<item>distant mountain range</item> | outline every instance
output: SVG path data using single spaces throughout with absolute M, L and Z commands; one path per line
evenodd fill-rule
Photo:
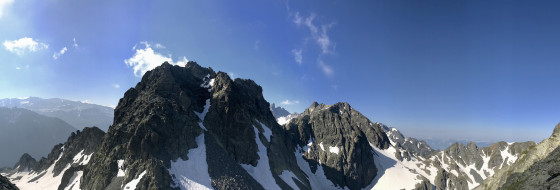
M 28 153 L 35 157 L 39 157 L 47 155 L 51 150 L 53 146 L 66 140 L 70 133 L 77 130 L 67 123 L 60 119 L 41 115 L 29 110 L 18 108 L 10 108 L 0 107 L 0 167 L 4 167 L 7 166 L 12 167 L 23 153 Z
M 92 104 L 56 98 L 45 99 L 34 97 L 29 97 L 27 98 L 20 98 L 0 99 L 0 107 L 6 107 L 10 108 L 15 107 L 31 110 L 40 114 L 47 116 L 59 118 L 65 121 L 77 129 L 82 129 L 86 127 L 96 126 L 106 132 L 113 121 L 113 108 Z
M 190 61 L 185 67 L 173 66 L 167 63 L 147 72 L 139 83 L 125 93 L 115 110 L 114 126 L 106 133 L 96 128 L 88 128 L 72 133 L 65 143 L 55 145 L 48 157 L 37 160 L 28 154 L 23 154 L 14 168 L 5 170 L 0 173 L 21 189 L 267 189 L 415 189 L 421 190 L 446 189 L 500 189 L 529 189 L 535 184 L 542 189 L 555 187 L 559 170 L 555 163 L 557 156 L 559 124 L 550 138 L 538 144 L 531 142 L 506 143 L 500 142 L 482 148 L 473 143 L 455 143 L 443 150 L 435 150 L 424 141 L 405 136 L 397 129 L 370 120 L 346 102 L 329 105 L 314 102 L 302 113 L 290 116 L 280 110 L 277 115 L 273 114 L 278 108 L 269 104 L 262 95 L 262 88 L 250 79 L 232 79 L 225 73 L 202 67 Z

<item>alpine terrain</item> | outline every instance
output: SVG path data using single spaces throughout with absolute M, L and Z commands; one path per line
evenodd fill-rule
M 552 135 L 535 146 L 533 146 L 523 152 L 518 161 L 511 165 L 506 167 L 484 182 L 479 189 L 551 189 L 560 189 L 560 182 L 558 176 L 560 176 L 560 164 L 558 164 L 560 156 L 560 136 L 560 123 L 554 129 Z
M 21 189 L 384 189 L 473 189 L 486 179 L 517 162 L 522 154 L 536 144 L 534 142 L 514 143 L 499 142 L 483 148 L 477 147 L 476 143 L 462 144 L 456 143 L 444 150 L 433 150 L 426 142 L 405 136 L 398 130 L 370 120 L 346 102 L 329 105 L 314 102 L 302 113 L 287 114 L 265 100 L 262 94 L 262 88 L 250 79 L 232 79 L 225 73 L 202 67 L 194 62 L 188 62 L 185 67 L 173 66 L 166 62 L 145 74 L 137 85 L 126 92 L 114 112 L 114 121 L 106 134 L 97 128 L 86 128 L 71 135 L 66 143 L 55 146 L 49 156 L 38 161 L 25 153 L 14 168 L 2 174 Z

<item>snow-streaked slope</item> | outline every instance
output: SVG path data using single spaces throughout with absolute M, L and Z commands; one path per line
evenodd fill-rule
M 378 169 L 377 175 L 370 186 L 366 189 L 382 190 L 391 189 L 413 189 L 417 183 L 419 183 L 422 181 L 417 174 L 412 172 L 400 162 L 395 158 L 395 148 L 391 146 L 388 149 L 382 150 L 374 146 L 371 147 L 374 149 L 374 155 L 376 166 Z
M 68 185 L 63 189 L 66 190 L 80 190 L 80 186 L 81 178 L 83 174 L 83 171 L 76 171 L 71 178 Z
M 146 173 L 146 171 L 143 171 L 138 177 L 134 179 L 127 183 L 124 187 L 125 190 L 135 190 L 137 185 Z
M 259 159 L 257 165 L 258 166 L 254 166 L 246 164 L 241 164 L 242 167 L 258 182 L 266 189 L 269 190 L 276 189 L 280 189 L 272 175 L 268 157 L 267 152 L 266 146 L 262 143 L 259 137 L 259 130 L 254 126 L 253 126 L 255 133 L 255 140 L 258 146 L 258 153 Z M 269 139 L 270 137 L 266 138 Z M 265 128 L 265 126 L 262 127 Z
M 64 153 L 61 153 L 57 160 L 47 169 L 43 171 L 27 171 L 14 173 L 13 175 L 8 176 L 12 183 L 16 185 L 19 189 L 25 190 L 29 189 L 30 190 L 38 189 L 49 190 L 56 190 L 61 183 L 61 181 L 63 174 L 71 165 L 66 165 L 60 174 L 55 176 L 53 171 L 56 164 L 60 159 Z
M 310 150 L 311 149 L 304 150 L 303 148 L 299 148 L 299 150 L 296 150 L 295 154 L 296 156 L 296 160 L 299 167 L 308 177 L 308 179 L 313 190 L 314 189 L 319 189 L 323 190 L 332 189 L 342 189 L 339 187 L 335 186 L 335 184 L 326 178 L 322 165 L 317 165 L 317 170 L 313 173 L 307 161 L 305 161 L 303 153 Z M 312 144 L 312 142 L 309 143 Z
M 73 165 L 86 165 L 90 160 L 92 154 L 84 154 L 82 150 L 74 155 L 72 162 L 65 165 L 63 170 L 59 174 L 55 176 L 54 171 L 55 165 L 57 164 L 64 154 L 64 152 L 60 153 L 60 154 L 56 161 L 45 170 L 41 171 L 32 171 L 26 170 L 21 172 L 17 172 L 12 174 L 2 174 L 7 176 L 16 186 L 22 190 L 33 190 L 37 189 L 46 190 L 57 190 L 61 184 L 64 173 Z M 75 171 L 64 189 L 79 189 L 79 187 L 83 173 L 82 171 Z M 60 148 L 64 151 L 64 147 Z
M 169 170 L 169 174 L 174 177 L 173 179 L 175 183 L 174 187 L 178 187 L 183 190 L 192 190 L 190 189 L 199 190 L 212 189 L 211 183 L 211 179 L 208 172 L 208 165 L 206 159 L 206 147 L 204 141 L 204 134 L 202 134 L 196 138 L 197 148 L 190 149 L 188 153 L 188 160 L 183 160 L 179 158 L 176 162 L 171 161 L 171 167 Z

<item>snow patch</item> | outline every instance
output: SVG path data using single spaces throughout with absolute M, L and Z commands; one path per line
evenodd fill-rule
M 272 132 L 270 128 L 261 122 L 257 120 L 258 123 L 260 124 L 264 131 L 263 134 L 268 141 L 268 142 L 272 142 L 271 141 Z
M 324 151 L 325 151 L 325 149 L 322 142 L 319 144 L 321 149 Z
M 171 168 L 169 169 L 169 173 L 173 178 L 174 182 L 183 190 L 197 189 L 196 190 L 212 189 L 211 183 L 211 179 L 208 172 L 208 165 L 206 161 L 206 149 L 204 139 L 204 133 L 195 138 L 198 148 L 190 149 L 188 153 L 188 160 L 184 160 L 180 159 L 175 162 L 173 160 L 171 163 Z
M 313 173 L 308 162 L 304 159 L 304 157 L 302 153 L 298 153 L 303 149 L 301 149 L 295 152 L 296 158 L 297 163 L 299 167 L 306 175 L 307 176 L 311 186 L 311 189 L 340 189 L 342 188 L 336 186 L 336 185 L 326 178 L 322 165 L 319 164 L 315 173 Z
M 117 162 L 118 166 L 118 170 L 119 168 L 117 175 L 117 177 L 124 177 L 126 173 L 126 171 L 123 167 L 124 160 L 118 160 Z
M 18 172 L 14 174 L 10 177 L 11 182 L 16 185 L 20 189 L 37 189 L 52 190 L 56 190 L 60 184 L 65 171 L 70 168 L 70 164 L 66 165 L 59 175 L 54 176 L 54 168 L 56 164 L 60 159 L 64 153 L 61 153 L 57 160 L 50 166 L 45 170 L 41 172 L 37 171 L 32 171 Z M 31 182 L 31 180 L 35 180 Z
M 257 153 L 260 159 L 258 161 L 257 166 L 253 166 L 248 164 L 240 164 L 249 174 L 267 190 L 274 189 L 280 189 L 280 187 L 276 184 L 275 180 L 272 175 L 270 168 L 268 155 L 267 154 L 267 150 L 263 143 L 262 143 L 258 137 L 258 129 L 254 126 L 253 126 L 255 134 L 255 140 L 258 146 L 258 151 Z
M 83 154 L 84 150 L 81 151 L 75 155 L 73 159 L 73 163 L 77 163 L 79 165 L 87 165 L 85 164 L 89 163 L 89 161 L 93 153 L 89 154 L 90 155 L 85 155 Z
M 400 162 L 395 158 L 396 149 L 391 146 L 387 149 L 383 150 L 379 149 L 373 145 L 371 145 L 374 151 L 374 157 L 376 166 L 378 169 L 378 174 L 372 182 L 368 187 L 368 189 L 378 189 L 382 190 L 389 189 L 414 189 L 415 185 L 423 180 L 418 179 L 419 174 L 413 173 L 410 169 L 406 167 Z
M 501 166 L 500 168 L 503 168 L 504 166 L 513 164 L 517 159 L 517 156 L 513 155 L 509 153 L 509 147 L 508 145 L 505 149 L 500 152 L 501 155 L 504 161 Z M 507 162 L 505 162 L 505 161 L 507 157 Z
M 132 180 L 124 186 L 124 189 L 127 190 L 135 190 L 137 185 L 146 173 L 146 171 L 143 171 L 138 177 Z
M 205 104 L 204 108 L 202 112 L 199 112 L 193 111 L 199 118 L 202 121 L 198 122 L 198 123 L 200 127 L 201 128 L 206 131 L 207 131 L 207 130 L 203 124 L 204 120 L 205 117 L 208 112 L 208 111 L 210 107 L 210 99 L 207 99 L 205 103 Z
M 211 93 L 212 88 L 210 87 L 213 87 L 214 83 L 214 79 L 209 79 L 210 75 L 211 74 L 207 74 L 203 79 L 203 83 L 200 86 L 200 87 L 207 88 L 209 93 L 210 91 Z
M 333 147 L 329 147 L 329 151 L 332 153 L 339 154 L 339 148 L 335 146 L 331 146 Z
M 309 138 L 308 144 L 306 146 L 302 147 L 302 150 L 305 152 L 307 152 L 311 150 L 310 148 L 313 144 L 313 141 L 310 139 Z
M 290 122 L 291 120 L 297 118 L 301 114 L 293 113 L 286 116 L 283 116 L 276 119 L 278 124 L 283 125 Z

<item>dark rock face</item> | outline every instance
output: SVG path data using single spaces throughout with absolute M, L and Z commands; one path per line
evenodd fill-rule
M 84 170 L 82 188 L 89 189 L 102 189 L 108 186 L 117 173 L 117 160 L 124 160 L 124 166 L 131 169 L 123 181 L 128 182 L 138 177 L 141 172 L 146 171 L 147 173 L 138 185 L 139 189 L 160 189 L 169 188 L 172 180 L 166 169 L 170 167 L 170 161 L 180 158 L 184 160 L 188 159 L 187 154 L 189 149 L 197 147 L 195 138 L 204 131 L 196 124 L 199 120 L 194 111 L 202 112 L 205 100 L 210 98 L 210 94 L 206 88 L 201 87 L 203 80 L 206 76 L 215 77 L 215 73 L 210 69 L 205 69 L 191 62 L 184 68 L 165 63 L 153 70 L 146 73 L 136 87 L 128 90 L 115 109 L 115 120 L 100 148 L 93 156 L 91 163 Z
M 294 145 L 299 145 L 301 148 L 311 143 L 310 150 L 304 153 L 305 158 L 311 161 L 312 168 L 316 168 L 318 162 L 323 165 L 327 178 L 337 185 L 342 187 L 346 186 L 352 189 L 358 189 L 367 186 L 376 175 L 377 171 L 374 162 L 371 145 L 384 149 L 388 148 L 390 144 L 388 138 L 380 127 L 373 124 L 364 116 L 350 107 L 349 103 L 338 103 L 331 106 L 314 102 L 303 114 L 284 126 L 294 141 Z
M 5 177 L 1 175 L 0 176 L 0 190 L 19 190 L 19 188 L 18 188 L 13 184 Z
M 209 129 L 223 145 L 228 152 L 233 154 L 234 158 L 240 163 L 247 164 L 256 165 L 258 160 L 257 149 L 257 145 L 255 142 L 255 135 L 253 126 L 261 126 L 255 119 L 259 121 L 266 121 L 265 125 L 274 127 L 274 123 L 268 121 L 275 121 L 275 118 L 270 114 L 269 105 L 264 99 L 262 95 L 262 88 L 251 80 L 241 79 L 231 80 L 226 73 L 220 72 L 215 79 L 214 86 L 215 91 L 211 100 L 211 106 L 204 123 Z
M 451 146 L 444 150 L 445 154 L 450 156 L 452 158 L 458 162 L 458 164 L 466 165 L 470 165 L 474 163 L 476 168 L 478 169 L 482 167 L 483 163 L 483 159 L 479 155 L 479 149 L 475 143 L 471 142 L 466 145 L 466 146 L 462 144 L 458 143 L 455 143 L 451 145 Z
M 463 177 L 462 176 L 458 177 L 450 173 L 445 170 L 439 170 L 437 175 L 436 176 L 435 180 L 435 184 L 434 184 L 437 190 L 448 190 L 446 189 L 455 190 L 469 190 L 467 180 Z

